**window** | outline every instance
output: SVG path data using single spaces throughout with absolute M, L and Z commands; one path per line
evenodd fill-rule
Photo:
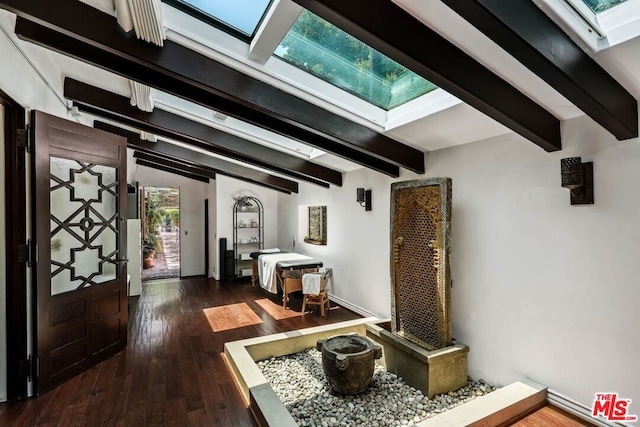
M 435 85 L 412 72 L 343 31 L 308 11 L 304 10 L 275 52 L 276 56 L 308 72 L 385 110 L 390 110 L 437 88 Z
M 180 10 L 206 22 L 239 38 L 249 42 L 254 35 L 256 30 L 263 18 L 271 3 L 271 0 L 218 0 L 214 1 L 208 0 L 164 0 L 164 1 Z

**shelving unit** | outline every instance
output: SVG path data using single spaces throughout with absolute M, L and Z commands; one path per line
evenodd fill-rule
M 264 211 L 263 206 L 259 199 L 251 196 L 247 196 L 236 201 L 233 208 L 233 245 L 235 265 L 235 274 L 237 278 L 251 276 L 252 272 L 252 260 L 249 254 L 264 248 Z

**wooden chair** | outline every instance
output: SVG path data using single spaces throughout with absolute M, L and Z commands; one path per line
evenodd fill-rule
M 320 291 L 317 295 L 309 294 L 303 294 L 302 313 L 303 317 L 306 313 L 306 305 L 316 305 L 320 306 L 320 312 L 321 316 L 325 317 L 325 305 L 328 312 L 330 309 L 330 303 L 328 295 L 327 283 L 330 276 L 330 271 L 322 274 L 320 287 Z

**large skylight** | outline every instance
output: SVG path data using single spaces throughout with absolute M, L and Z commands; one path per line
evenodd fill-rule
M 308 11 L 303 11 L 275 52 L 278 57 L 308 72 L 385 110 L 390 110 L 437 88 L 435 85 L 412 72 L 343 31 Z
M 595 13 L 599 13 L 609 9 L 622 3 L 628 0 L 581 0 Z
M 271 0 L 198 0 L 162 0 L 181 10 L 218 27 L 225 27 L 233 33 L 240 33 L 241 38 L 250 39 L 254 34 L 271 2 Z

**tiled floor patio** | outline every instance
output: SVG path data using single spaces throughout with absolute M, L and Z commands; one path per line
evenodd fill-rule
M 143 269 L 142 276 L 143 281 L 168 278 L 175 278 L 180 277 L 180 258 L 179 235 L 179 231 L 174 231 L 170 232 L 159 232 L 159 238 L 163 250 L 156 253 L 153 268 Z

